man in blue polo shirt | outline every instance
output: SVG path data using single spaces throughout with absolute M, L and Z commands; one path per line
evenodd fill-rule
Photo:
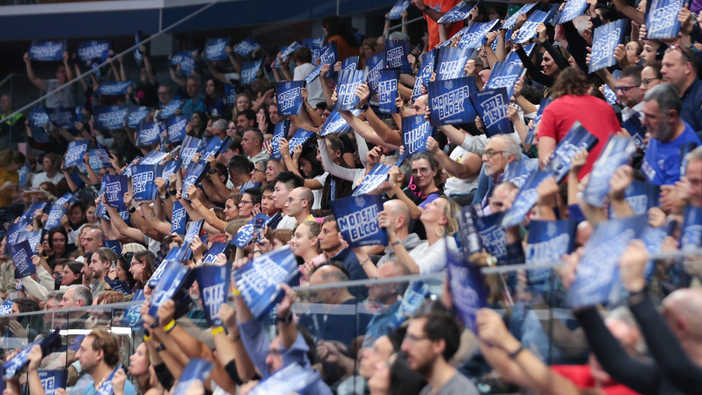
M 663 58 L 661 72 L 664 82 L 672 84 L 676 89 L 682 101 L 682 108 L 679 114 L 683 121 L 690 125 L 693 130 L 697 133 L 698 138 L 702 138 L 702 82 L 698 77 L 698 59 L 695 53 L 689 49 L 674 45 L 667 49 Z
M 649 182 L 659 185 L 674 185 L 680 178 L 680 147 L 684 144 L 692 142 L 700 144 L 700 140 L 690 125 L 681 118 L 682 103 L 674 86 L 666 83 L 658 85 L 647 92 L 644 98 L 644 104 L 642 111 L 644 115 L 643 124 L 651 136 L 641 168 Z

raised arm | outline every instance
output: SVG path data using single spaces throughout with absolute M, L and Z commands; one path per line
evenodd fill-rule
M 30 81 L 35 85 L 42 91 L 45 92 L 46 90 L 46 85 L 44 79 L 38 78 L 34 72 L 28 53 L 25 53 L 23 58 L 25 63 L 27 74 Z

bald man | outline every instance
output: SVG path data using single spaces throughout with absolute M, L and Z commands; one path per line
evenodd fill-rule
M 287 200 L 284 206 L 288 216 L 295 218 L 296 222 L 296 226 L 305 221 L 313 221 L 316 219 L 311 214 L 311 210 L 314 203 L 314 196 L 310 188 L 303 187 L 299 187 L 294 189 L 290 192 Z
M 398 199 L 386 201 L 383 206 L 384 210 L 379 214 L 379 218 L 387 217 L 389 223 L 394 224 L 394 230 L 399 239 L 407 250 L 409 252 L 422 242 L 418 235 L 414 233 L 409 233 L 410 220 L 410 212 L 408 206 L 402 201 Z M 384 254 L 377 263 L 378 268 L 388 261 L 397 258 L 391 245 L 385 249 Z

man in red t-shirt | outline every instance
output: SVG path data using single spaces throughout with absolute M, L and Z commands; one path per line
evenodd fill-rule
M 587 162 L 581 170 L 578 178 L 581 179 L 590 172 L 594 163 L 611 135 L 621 130 L 620 124 L 612 107 L 605 101 L 593 96 L 586 94 L 581 96 L 571 95 L 563 95 L 550 103 L 543 113 L 542 119 L 538 125 L 538 156 L 542 160 L 552 153 L 557 145 L 568 132 L 577 119 L 585 128 L 599 140 L 588 156 Z
M 428 50 L 430 50 L 440 43 L 439 34 L 439 24 L 436 22 L 446 13 L 462 1 L 460 0 L 413 0 L 412 3 L 424 13 L 428 28 L 429 36 Z M 464 25 L 463 21 L 447 24 L 447 38 L 449 38 L 456 34 Z

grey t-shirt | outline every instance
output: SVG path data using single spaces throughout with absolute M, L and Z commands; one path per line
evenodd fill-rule
M 435 395 L 478 395 L 479 393 L 473 382 L 459 372 L 457 370 L 455 374 Z M 431 395 L 433 394 L 431 386 L 427 385 L 421 390 L 420 395 Z

